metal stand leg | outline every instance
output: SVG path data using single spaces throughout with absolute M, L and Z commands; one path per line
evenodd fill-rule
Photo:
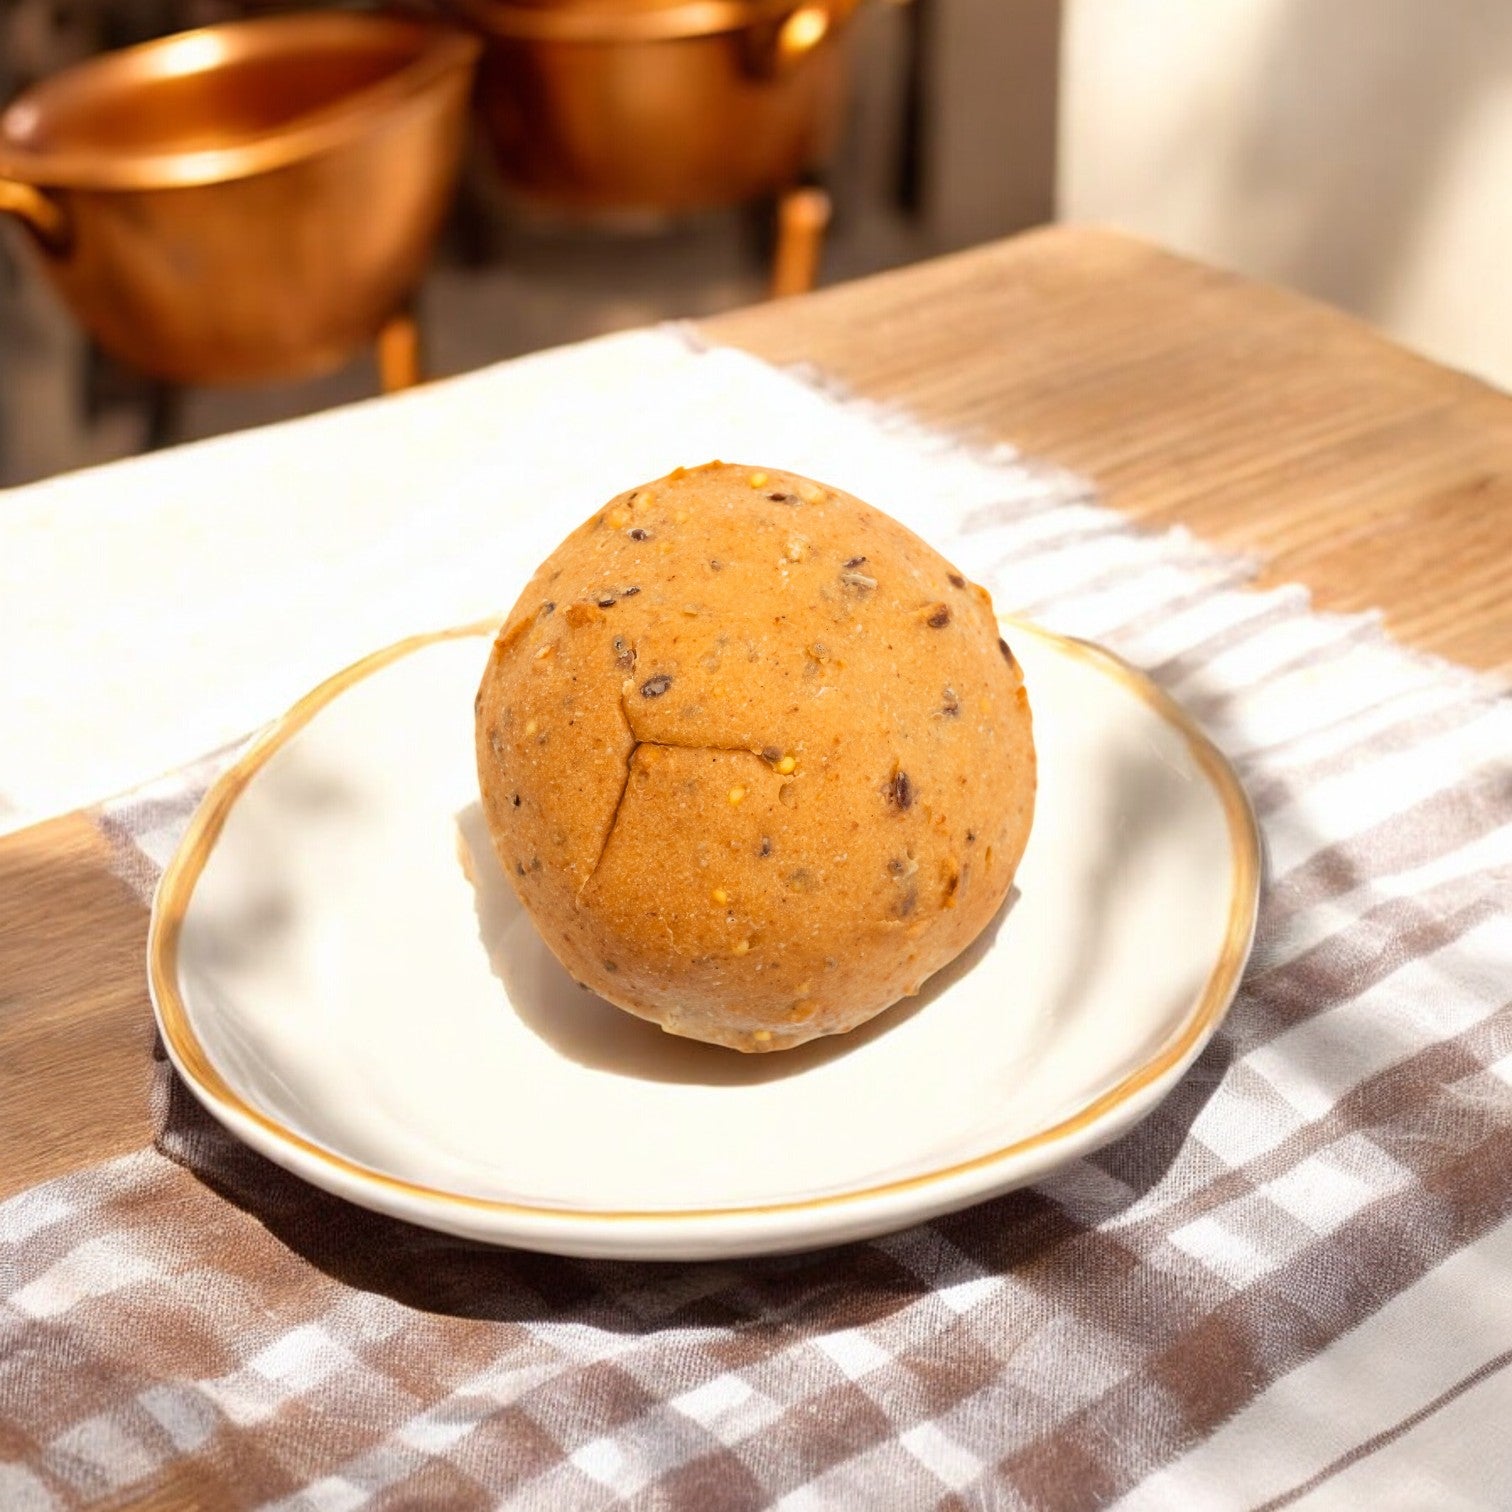
M 816 285 L 825 236 L 831 217 L 831 201 L 825 190 L 809 186 L 786 191 L 779 200 L 777 210 L 777 235 L 770 289 L 773 298 L 808 292 Z
M 162 449 L 172 444 L 178 429 L 181 389 L 167 382 L 153 380 L 147 391 L 144 449 L 151 451 Z
M 376 341 L 376 353 L 381 386 L 384 393 L 393 393 L 416 386 L 422 382 L 421 342 L 418 324 L 413 313 L 407 309 L 391 317 L 379 331 Z

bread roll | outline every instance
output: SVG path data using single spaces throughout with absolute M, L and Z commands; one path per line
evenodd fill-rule
M 778 469 L 709 463 L 620 494 L 572 533 L 539 568 L 498 634 L 476 703 L 477 758 L 485 815 L 500 860 L 541 934 L 569 972 L 611 1002 L 672 1032 L 744 1051 L 770 1051 L 852 1029 L 911 993 L 973 940 L 1001 906 L 1028 839 L 1036 784 L 1030 714 L 1020 669 L 999 632 L 988 595 L 892 518 L 844 493 Z

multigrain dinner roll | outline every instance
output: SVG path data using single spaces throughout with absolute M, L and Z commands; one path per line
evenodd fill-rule
M 897 522 L 851 496 L 781 470 L 712 462 L 619 495 L 576 530 L 541 565 L 498 635 L 476 703 L 477 756 L 485 815 L 501 862 L 543 937 L 570 973 L 613 1003 L 674 1033 L 747 1051 L 775 1050 L 855 1028 L 919 986 L 970 943 L 1000 908 L 1028 839 L 1036 785 L 1030 715 L 1020 670 L 995 621 L 988 595 Z

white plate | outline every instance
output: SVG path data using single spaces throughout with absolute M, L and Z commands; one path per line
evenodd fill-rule
M 673 1038 L 575 987 L 540 940 L 493 859 L 477 804 L 471 714 L 490 634 L 480 627 L 412 640 L 378 653 L 323 685 L 267 731 L 208 795 L 160 884 L 148 943 L 152 997 L 169 1055 L 193 1092 L 232 1132 L 282 1166 L 349 1200 L 423 1225 L 498 1243 L 579 1255 L 687 1259 L 809 1248 L 896 1229 L 1034 1180 L 1119 1134 L 1164 1096 L 1204 1045 L 1233 997 L 1251 941 L 1258 892 L 1259 852 L 1250 808 L 1229 766 L 1165 694 L 1107 652 L 1018 624 L 1007 627 L 1031 693 L 1041 778 L 1034 832 L 1007 906 L 976 944 L 921 992 L 853 1035 L 759 1058 Z

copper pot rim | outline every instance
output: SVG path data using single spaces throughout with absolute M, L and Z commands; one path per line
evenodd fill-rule
M 545 3 L 541 0 L 442 0 L 446 7 L 493 37 L 530 41 L 599 44 L 684 40 L 738 32 L 766 24 L 778 24 L 797 11 L 807 9 L 822 11 L 833 25 L 846 20 L 862 0 L 650 0 L 633 8 L 611 7 L 602 0 L 588 0 L 575 4 Z
M 239 180 L 282 168 L 332 149 L 371 131 L 375 124 L 421 96 L 450 72 L 474 67 L 483 46 L 475 35 L 432 18 L 403 13 L 299 12 L 223 23 L 181 32 L 87 59 L 31 86 L 0 112 L 0 176 L 40 187 L 102 191 L 186 188 Z M 197 48 L 205 53 L 207 73 L 228 60 L 273 56 L 287 49 L 292 38 L 309 45 L 335 48 L 356 37 L 376 38 L 410 35 L 419 43 L 413 56 L 382 77 L 271 130 L 220 147 L 186 151 L 113 153 L 106 151 L 32 149 L 24 140 L 32 112 L 46 110 L 49 100 L 123 76 L 157 77 L 202 69 L 174 66 L 174 54 L 192 59 Z

